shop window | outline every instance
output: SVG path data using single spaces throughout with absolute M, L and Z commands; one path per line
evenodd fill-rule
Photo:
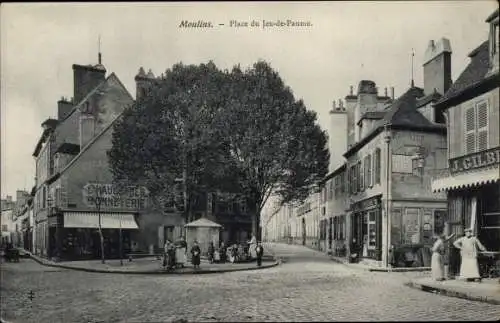
M 439 235 L 443 233 L 444 231 L 446 215 L 446 210 L 435 210 L 434 213 L 434 222 L 433 231 L 435 235 Z
M 376 211 L 371 211 L 369 212 L 368 213 L 367 229 L 368 235 L 368 249 L 375 249 L 377 240 L 375 239 L 377 238 L 376 233 Z
M 418 208 L 406 208 L 403 218 L 403 244 L 415 244 L 420 243 L 420 214 Z

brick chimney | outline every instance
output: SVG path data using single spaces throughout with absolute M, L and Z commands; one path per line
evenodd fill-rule
M 452 83 L 451 70 L 451 54 L 452 52 L 450 42 L 447 38 L 442 38 L 438 41 L 430 40 L 428 46 L 428 47 L 425 53 L 423 66 L 424 74 L 424 92 L 426 96 L 436 92 L 442 95 L 449 89 Z
M 73 107 L 73 103 L 66 99 L 66 98 L 63 97 L 57 102 L 58 106 L 58 120 L 62 120 L 63 119 L 72 111 Z
M 105 80 L 106 69 L 101 65 L 99 64 L 95 66 L 88 65 L 88 66 L 73 64 L 72 68 L 74 72 L 74 103 L 77 104 L 88 94 L 94 89 L 101 83 Z

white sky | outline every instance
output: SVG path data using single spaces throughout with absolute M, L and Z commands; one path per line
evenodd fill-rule
M 108 73 L 115 72 L 131 93 L 135 96 L 135 76 L 140 65 L 158 75 L 177 62 L 198 64 L 212 59 L 222 69 L 239 63 L 245 68 L 260 58 L 269 61 L 294 92 L 297 98 L 303 98 L 308 108 L 317 111 L 321 126 L 326 129 L 331 101 L 343 98 L 348 94 L 350 84 L 356 89 L 361 78 L 375 81 L 381 94 L 384 87 L 394 86 L 397 97 L 410 85 L 411 49 L 415 48 L 415 84 L 422 87 L 422 58 L 429 40 L 447 36 L 450 40 L 453 52 L 452 59 L 453 81 L 468 63 L 467 54 L 487 38 L 489 29 L 484 19 L 498 7 L 496 1 L 335 2 L 210 3 L 129 3 L 1 4 L 1 195 L 15 195 L 16 189 L 31 189 L 34 183 L 35 165 L 32 153 L 41 133 L 41 123 L 47 118 L 57 116 L 57 102 L 62 96 L 73 97 L 73 79 L 72 64 L 97 64 L 98 35 L 101 34 L 103 61 Z M 252 21 L 282 19 L 312 21 L 313 27 L 270 28 L 229 28 L 229 20 Z M 215 29 L 182 29 L 178 27 L 182 20 L 197 21 L 213 21 Z

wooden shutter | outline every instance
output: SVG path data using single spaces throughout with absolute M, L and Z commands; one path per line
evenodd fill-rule
M 366 185 L 369 187 L 371 187 L 373 186 L 372 171 L 372 156 L 371 154 L 367 156 L 367 181 Z
M 478 104 L 476 109 L 477 111 L 477 143 L 476 148 L 477 146 L 477 151 L 480 151 L 488 149 L 488 106 L 487 101 L 483 101 Z
M 375 152 L 374 169 L 375 180 L 375 184 L 380 184 L 381 165 L 381 152 L 380 148 L 376 148 Z
M 476 131 L 475 127 L 476 123 L 476 116 L 474 107 L 470 107 L 465 110 L 465 118 L 464 122 L 465 126 L 465 143 L 464 141 L 465 149 L 465 154 L 470 154 L 476 152 Z
M 363 191 L 364 187 L 364 179 L 362 171 L 362 164 L 361 160 L 359 160 L 357 165 L 358 183 L 358 190 L 356 191 L 360 192 Z

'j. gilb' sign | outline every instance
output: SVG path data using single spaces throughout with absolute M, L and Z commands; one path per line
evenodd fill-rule
M 450 160 L 450 172 L 453 173 L 461 172 L 473 169 L 485 167 L 497 164 L 500 164 L 500 147 L 496 147 L 496 148 L 456 158 Z
M 117 187 L 111 184 L 103 184 L 87 183 L 83 189 L 83 202 L 90 207 L 97 207 L 96 200 L 100 201 L 100 208 L 105 209 L 144 209 L 147 205 L 148 190 L 144 187 L 138 186 L 129 186 L 125 188 L 120 192 Z

